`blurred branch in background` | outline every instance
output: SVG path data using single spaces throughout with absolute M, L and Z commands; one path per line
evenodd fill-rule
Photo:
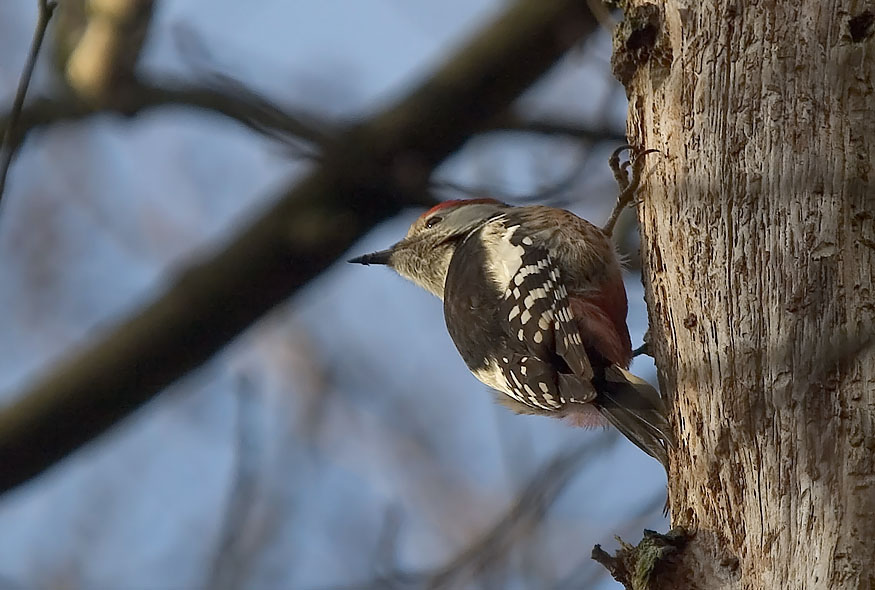
M 279 107 L 230 78 L 216 75 L 211 79 L 198 84 L 183 83 L 173 80 L 132 81 L 124 98 L 110 107 L 93 105 L 72 95 L 56 98 L 43 97 L 32 102 L 23 109 L 14 133 L 9 133 L 11 145 L 19 146 L 28 131 L 49 125 L 82 119 L 101 114 L 116 114 L 133 118 L 150 109 L 172 107 L 192 108 L 221 115 L 238 122 L 255 131 L 283 141 L 300 140 L 308 144 L 327 142 L 329 135 L 320 128 L 314 117 L 306 115 L 296 115 Z M 0 129 L 9 130 L 10 115 L 0 114 Z
M 213 562 L 208 571 L 208 579 L 203 587 L 208 590 L 232 590 L 245 587 L 243 583 L 261 543 L 265 538 L 263 527 L 265 523 L 260 523 L 256 517 L 261 459 L 264 453 L 263 434 L 265 429 L 259 422 L 259 411 L 261 407 L 257 402 L 253 383 L 248 375 L 241 375 L 237 389 L 237 415 L 235 457 L 230 494 Z
M 574 590 L 590 588 L 600 580 L 606 578 L 606 571 L 600 567 L 592 567 L 594 561 L 591 554 L 568 574 L 553 585 L 551 590 Z M 649 501 L 645 502 L 637 512 L 626 519 L 623 525 L 625 530 L 630 531 L 637 535 L 642 527 L 646 526 L 647 522 L 651 519 L 653 514 L 665 506 L 665 492 L 661 488 Z
M 195 83 L 174 79 L 144 79 L 136 76 L 134 69 L 154 9 L 152 0 L 124 0 L 117 5 L 101 0 L 66 2 L 60 11 L 58 36 L 62 61 L 66 60 L 66 75 L 70 84 L 60 96 L 39 98 L 22 108 L 24 95 L 21 87 L 12 110 L 0 114 L 0 129 L 4 136 L 4 151 L 8 156 L 0 178 L 0 198 L 11 158 L 30 131 L 53 124 L 75 121 L 102 114 L 115 114 L 127 117 L 135 117 L 151 109 L 173 107 L 190 108 L 224 116 L 270 138 L 294 146 L 294 157 L 318 159 L 330 142 L 340 139 L 341 131 L 351 127 L 347 122 L 328 122 L 312 113 L 296 112 L 280 106 L 230 76 L 211 68 L 198 74 Z M 590 128 L 556 118 L 528 119 L 519 115 L 511 106 L 502 110 L 484 114 L 475 133 L 514 132 L 571 137 L 588 143 L 625 141 L 623 135 L 607 128 Z M 194 32 L 187 31 L 186 54 L 196 53 L 201 69 L 210 55 Z M 35 39 L 30 61 L 21 81 L 29 80 L 39 45 Z M 40 43 L 47 23 L 41 17 L 37 27 Z M 191 50 L 191 44 L 200 49 Z
M 614 443 L 614 437 L 601 437 L 595 441 L 558 454 L 540 469 L 530 478 L 513 504 L 497 523 L 455 557 L 437 569 L 419 573 L 390 572 L 378 574 L 376 579 L 359 584 L 345 586 L 343 590 L 389 588 L 441 590 L 465 587 L 473 580 L 488 570 L 497 567 L 509 554 L 513 547 L 536 530 L 556 500 L 571 481 L 584 460 L 595 457 L 604 452 Z
M 54 0 L 39 0 L 38 5 L 39 9 L 37 21 L 30 50 L 20 78 L 13 105 L 4 125 L 2 145 L 0 145 L 0 204 L 2 201 L 8 172 L 18 145 L 13 139 L 21 114 L 24 101 L 32 76 L 38 55 L 42 46 L 48 24 L 56 7 Z
M 593 128 L 579 125 L 573 122 L 547 118 L 529 119 L 521 117 L 511 109 L 489 120 L 489 127 L 495 131 L 534 133 L 544 135 L 566 136 L 594 143 L 604 141 L 615 143 L 619 142 L 626 143 L 626 137 L 615 129 L 605 127 L 601 128 Z
M 14 129 L 10 125 L 14 111 L 0 113 L 0 128 L 8 137 L 7 141 L 14 149 L 20 146 L 29 131 L 59 123 L 72 122 L 103 114 L 114 114 L 133 118 L 150 110 L 164 108 L 189 108 L 219 115 L 235 121 L 271 139 L 291 143 L 304 148 L 303 157 L 318 158 L 321 147 L 336 139 L 347 125 L 340 122 L 325 121 L 313 113 L 296 112 L 280 106 L 227 75 L 209 72 L 203 80 L 194 83 L 167 79 L 136 79 L 129 82 L 122 98 L 109 105 L 97 106 L 70 94 L 59 97 L 39 97 L 22 108 Z M 547 118 L 525 119 L 509 108 L 502 114 L 482 120 L 481 133 L 512 132 L 569 137 L 592 143 L 603 141 L 617 143 L 626 141 L 624 136 L 614 130 L 589 128 Z
M 424 587 L 433 590 L 460 587 L 495 564 L 508 553 L 512 546 L 534 531 L 558 497 L 570 482 L 583 461 L 606 451 L 614 442 L 613 437 L 603 437 L 593 442 L 559 454 L 543 467 L 526 485 L 513 506 L 497 524 L 480 539 L 436 572 L 430 573 Z
M 434 191 L 455 193 L 453 198 L 467 198 L 490 197 L 499 199 L 513 205 L 536 204 L 550 205 L 558 207 L 564 204 L 568 192 L 573 188 L 581 174 L 591 161 L 592 153 L 588 151 L 572 167 L 570 171 L 557 181 L 545 187 L 536 193 L 529 195 L 510 194 L 497 187 L 468 187 L 449 181 L 435 181 L 431 183 L 431 187 Z
M 183 272 L 160 298 L 60 363 L 28 389 L 10 397 L 15 400 L 0 413 L 0 491 L 7 490 L 36 475 L 141 406 L 168 385 L 198 367 L 265 312 L 280 303 L 337 260 L 344 251 L 379 222 L 408 206 L 427 203 L 426 190 L 432 168 L 460 147 L 492 114 L 506 111 L 513 100 L 567 51 L 597 26 L 589 11 L 577 0 L 520 0 L 509 7 L 493 24 L 480 31 L 437 72 L 397 104 L 345 132 L 324 152 L 320 167 L 285 192 L 220 250 Z

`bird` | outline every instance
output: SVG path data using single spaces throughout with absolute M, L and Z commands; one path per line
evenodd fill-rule
M 353 258 L 350 263 L 385 265 L 442 300 L 446 327 L 458 351 L 472 375 L 495 391 L 498 401 L 517 413 L 553 416 L 579 426 L 613 425 L 629 440 L 668 469 L 668 449 L 675 444 L 662 398 L 652 386 L 627 370 L 634 355 L 626 322 L 627 302 L 620 259 L 609 236 L 615 216 L 604 230 L 568 211 L 543 205 L 513 206 L 489 197 L 440 202 L 415 220 L 404 237 L 390 248 Z

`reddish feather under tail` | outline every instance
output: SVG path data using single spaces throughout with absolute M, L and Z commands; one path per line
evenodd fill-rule
M 632 358 L 631 342 L 625 321 L 626 309 L 625 291 L 621 291 L 617 294 L 623 300 L 613 302 L 613 306 L 603 298 L 579 297 L 569 298 L 573 314 L 577 321 L 587 350 L 596 352 L 607 362 L 624 368 L 628 366 Z

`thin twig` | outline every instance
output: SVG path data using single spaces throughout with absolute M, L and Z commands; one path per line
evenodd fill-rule
M 0 202 L 2 202 L 8 171 L 16 150 L 12 143 L 12 136 L 21 113 L 25 97 L 30 83 L 40 49 L 42 45 L 47 27 L 57 4 L 55 0 L 39 0 L 39 11 L 38 18 L 28 57 L 20 78 L 9 121 L 4 134 L 2 145 L 0 149 L 0 187 Z
M 386 509 L 382 527 L 379 534 L 373 559 L 375 573 L 378 579 L 391 579 L 394 572 L 398 572 L 398 540 L 402 525 L 403 515 L 401 507 L 397 504 L 392 504 Z
M 554 206 L 558 206 L 562 200 L 560 196 L 571 191 L 583 172 L 590 160 L 590 155 L 586 154 L 575 163 L 571 170 L 557 181 L 545 187 L 538 192 L 532 195 L 524 197 L 520 200 L 523 203 L 533 203 L 548 204 Z
M 340 130 L 322 121 L 315 116 L 281 108 L 238 82 L 225 78 L 207 80 L 200 84 L 191 84 L 171 79 L 157 80 L 135 80 L 125 87 L 122 97 L 110 104 L 96 106 L 72 96 L 52 98 L 43 97 L 33 100 L 21 111 L 15 133 L 10 131 L 11 116 L 0 115 L 0 131 L 8 131 L 13 149 L 20 145 L 26 133 L 36 128 L 68 121 L 74 121 L 101 114 L 115 113 L 132 118 L 152 109 L 171 107 L 191 108 L 214 113 L 235 121 L 269 138 L 291 144 L 307 146 L 314 155 Z
M 572 479 L 584 459 L 604 452 L 615 441 L 608 436 L 559 454 L 538 471 L 521 493 L 516 503 L 496 525 L 476 542 L 428 578 L 425 587 L 434 590 L 455 587 L 483 572 L 502 558 L 507 555 L 511 546 L 539 525 L 550 508 Z
M 571 137 L 582 141 L 595 143 L 604 141 L 613 143 L 626 140 L 623 133 L 605 126 L 597 126 L 581 125 L 576 122 L 563 120 L 559 117 L 544 117 L 530 118 L 519 115 L 516 111 L 511 109 L 485 122 L 484 133 L 505 132 L 519 132 L 540 135 Z
M 253 382 L 247 375 L 241 375 L 237 389 L 237 414 L 235 460 L 234 471 L 224 520 L 211 566 L 207 575 L 208 579 L 204 587 L 209 590 L 232 590 L 243 586 L 250 565 L 259 545 L 256 517 L 260 470 L 260 457 L 263 453 L 262 427 L 259 421 L 259 409 Z
M 555 182 L 548 185 L 538 192 L 528 195 L 517 195 L 497 187 L 479 186 L 469 186 L 449 181 L 432 181 L 429 188 L 434 191 L 446 190 L 460 193 L 467 198 L 474 198 L 487 196 L 501 200 L 511 204 L 527 204 L 534 203 L 558 206 L 564 202 L 559 197 L 571 189 L 582 173 L 589 161 L 589 155 L 581 158 L 579 162 L 575 163 L 571 170 Z

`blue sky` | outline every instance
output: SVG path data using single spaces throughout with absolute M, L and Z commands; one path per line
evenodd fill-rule
M 551 420 L 511 415 L 468 373 L 445 332 L 439 301 L 386 271 L 338 264 L 231 344 L 222 354 L 100 439 L 39 478 L 0 498 L 0 588 L 171 589 L 201 588 L 210 581 L 240 475 L 240 456 L 252 489 L 231 550 L 242 565 L 237 577 L 244 588 L 325 588 L 373 578 L 375 553 L 388 520 L 399 514 L 395 566 L 410 572 L 437 567 L 465 548 L 506 511 L 527 479 L 558 450 L 615 437 L 615 444 L 586 463 L 533 536 L 519 543 L 506 562 L 503 588 L 538 588 L 546 580 L 561 579 L 588 560 L 594 542 L 612 546 L 615 532 L 636 540 L 642 528 L 665 528 L 660 512 L 665 482 L 659 465 L 611 432 L 580 431 Z M 0 215 L 0 303 L 6 311 L 0 337 L 0 395 L 10 396 L 56 359 L 155 296 L 186 262 L 207 252 L 309 165 L 292 159 L 283 147 L 215 116 L 166 109 L 126 121 L 110 115 L 32 133 L 13 167 Z M 494 1 L 327 0 L 320 2 L 160 0 L 143 63 L 144 73 L 170 73 L 194 81 L 212 69 L 230 75 L 281 104 L 332 119 L 365 116 L 428 75 L 445 55 L 504 5 Z M 467 185 L 491 186 L 513 195 L 528 195 L 561 178 L 585 156 L 592 155 L 567 200 L 571 209 L 597 222 L 606 217 L 616 191 L 605 163 L 611 144 L 584 149 L 573 141 L 505 134 L 478 138 L 438 170 L 435 177 Z M 607 122 L 622 131 L 625 103 L 609 72 L 609 37 L 603 32 L 560 64 L 520 102 L 531 115 L 560 115 L 578 124 Z M 9 104 L 31 35 L 35 2 L 12 0 L 0 4 L 0 96 Z M 354 248 L 355 254 L 379 249 L 397 240 L 417 213 L 413 210 L 383 224 Z M 632 342 L 639 344 L 647 321 L 638 276 L 628 275 Z M 51 72 L 46 59 L 34 89 L 51 92 Z M 652 364 L 636 364 L 632 369 L 653 380 Z M 603 578 L 595 588 L 618 587 Z

